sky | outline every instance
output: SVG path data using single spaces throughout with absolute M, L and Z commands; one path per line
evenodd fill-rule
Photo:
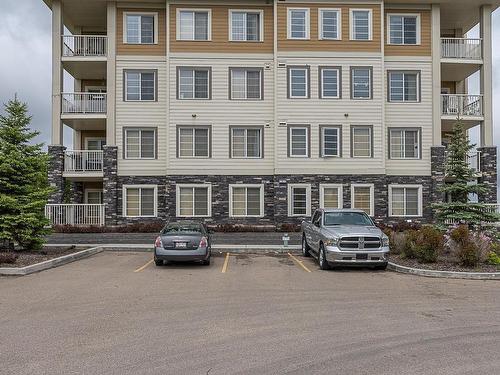
M 0 60 L 0 104 L 5 103 L 17 94 L 18 98 L 28 104 L 32 118 L 32 127 L 41 132 L 36 141 L 50 144 L 51 128 L 51 14 L 49 9 L 42 0 L 0 0 L 0 13 L 2 17 L 0 24 L 0 50 L 4 52 Z M 495 144 L 500 145 L 500 70 L 500 48 L 493 48 L 493 86 L 494 130 Z M 493 14 L 493 46 L 498 46 L 500 42 L 500 9 Z M 479 93 L 477 75 L 470 80 L 470 94 Z M 71 145 L 71 131 L 65 127 L 64 132 L 66 145 Z M 477 131 L 470 135 L 473 142 L 477 142 Z M 470 36 L 477 36 L 477 28 Z

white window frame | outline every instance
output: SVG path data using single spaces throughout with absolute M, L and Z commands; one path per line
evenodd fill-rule
M 130 127 L 124 129 L 124 159 L 129 160 L 155 160 L 157 155 L 157 128 L 134 128 Z M 127 135 L 128 131 L 139 131 L 139 157 L 128 157 L 128 151 L 127 142 L 128 138 Z M 153 131 L 153 138 L 154 142 L 153 147 L 154 147 L 153 152 L 153 157 L 141 157 L 142 151 L 142 131 Z
M 158 217 L 158 185 L 122 185 L 122 217 Z M 142 214 L 141 200 L 142 198 L 141 189 L 152 189 L 154 190 L 153 194 L 154 198 L 154 215 L 137 215 L 139 216 L 131 215 L 127 215 L 127 189 L 139 189 L 139 208 Z
M 158 45 L 158 26 L 159 28 L 158 19 L 158 12 L 138 12 L 128 11 L 123 13 L 123 44 L 134 45 Z M 127 15 L 140 16 L 154 16 L 154 24 L 153 43 L 141 43 L 143 42 L 135 43 L 131 43 L 127 41 L 128 37 L 127 32 Z M 138 32 L 141 32 L 140 28 Z M 138 38 L 141 39 L 141 36 Z
M 229 216 L 237 218 L 240 217 L 254 217 L 259 218 L 264 217 L 264 184 L 229 184 Z M 233 188 L 260 188 L 260 215 L 235 215 L 233 212 Z M 248 213 L 248 203 L 247 201 L 248 197 L 247 192 L 245 189 L 245 196 L 246 210 Z
M 351 157 L 354 158 L 366 159 L 373 158 L 374 156 L 374 140 L 373 127 L 371 126 L 357 125 L 353 125 L 350 130 L 350 134 L 351 140 L 350 144 L 351 148 Z M 354 133 L 356 129 L 369 129 L 370 131 L 370 155 L 368 156 L 359 156 L 355 155 L 354 138 Z
M 396 104 L 401 103 L 405 104 L 408 103 L 421 103 L 421 71 L 394 70 L 390 70 L 387 72 L 388 78 L 388 102 Z M 391 78 L 392 74 L 416 75 L 416 100 L 405 100 L 404 94 L 405 90 L 405 81 L 403 76 L 403 95 L 402 100 L 393 100 L 392 95 L 391 84 L 392 80 Z
M 176 184 L 176 217 L 212 217 L 212 187 L 211 183 L 203 183 L 201 184 Z M 207 196 L 208 200 L 207 204 L 208 206 L 207 215 L 195 215 L 194 213 L 195 209 L 194 204 L 194 192 L 193 195 L 193 215 L 181 215 L 180 196 L 180 188 L 207 188 Z
M 421 128 L 389 128 L 389 155 L 390 159 L 397 160 L 415 160 L 420 159 L 421 151 Z M 400 157 L 393 156 L 392 151 L 392 131 L 404 132 L 408 131 L 412 131 L 417 132 L 417 153 L 415 157 L 408 157 L 404 156 Z M 406 138 L 407 137 L 403 136 L 401 145 L 404 151 L 406 150 L 405 145 Z
M 410 185 L 404 184 L 389 184 L 389 192 L 388 196 L 389 202 L 389 217 L 422 217 L 423 213 L 423 189 L 422 185 L 412 184 L 414 185 L 408 184 Z M 418 215 L 406 215 L 406 188 L 411 189 L 418 189 Z M 405 189 L 404 202 L 404 208 L 405 214 L 401 215 L 394 215 L 392 211 L 393 207 L 392 208 L 393 202 L 392 200 L 393 196 L 393 191 L 392 193 L 393 188 L 401 188 Z
M 373 41 L 373 11 L 372 9 L 364 8 L 351 8 L 350 10 L 349 19 L 350 39 L 351 41 L 355 41 L 366 42 Z M 356 39 L 355 37 L 354 26 L 354 18 L 353 13 L 357 11 L 364 11 L 369 13 L 368 21 L 369 25 L 369 32 L 368 39 Z
M 320 77 L 320 82 L 321 90 L 320 95 L 321 95 L 320 99 L 340 99 L 341 97 L 341 68 L 339 67 L 328 67 L 324 66 L 326 67 L 320 67 L 319 71 Z M 324 91 L 325 86 L 323 81 L 324 75 L 323 76 L 324 71 L 336 71 L 337 79 L 337 95 L 335 96 L 325 96 Z
M 333 209 L 335 208 L 339 208 L 339 209 L 343 208 L 343 185 L 341 184 L 334 184 L 324 183 L 326 184 L 321 184 L 319 185 L 320 195 L 320 207 L 325 209 L 324 192 L 325 188 L 336 188 L 338 191 L 338 207 L 328 207 Z
M 351 189 L 351 208 L 354 209 L 359 209 L 354 207 L 355 199 L 355 197 L 354 192 L 356 187 L 369 187 L 370 189 L 370 211 L 369 216 L 372 217 L 374 216 L 374 184 L 351 184 L 350 191 Z
M 177 137 L 178 141 L 177 144 L 178 150 L 177 155 L 178 153 L 178 158 L 183 159 L 206 159 L 210 158 L 211 152 L 211 130 L 210 126 L 177 126 Z M 180 134 L 181 130 L 185 130 L 187 129 L 192 130 L 193 151 L 191 156 L 182 156 L 180 152 L 181 151 L 180 144 L 181 143 Z M 207 143 L 208 141 L 207 148 L 208 154 L 205 156 L 195 156 L 195 141 L 196 135 L 195 137 L 196 130 L 207 130 Z
M 230 127 L 231 147 L 231 159 L 263 159 L 263 129 L 259 127 L 250 127 L 240 126 Z M 248 154 L 247 144 L 248 140 L 248 129 L 253 130 L 259 130 L 260 135 L 259 140 L 259 156 L 247 156 Z M 233 131 L 235 130 L 245 130 L 245 141 L 244 146 L 245 156 L 241 157 L 242 156 L 234 156 L 234 150 Z
M 318 8 L 318 39 L 321 40 L 342 40 L 342 13 L 341 8 Z M 329 38 L 324 36 L 323 33 L 323 11 L 337 12 L 337 37 L 335 38 Z
M 310 38 L 310 8 L 296 7 L 288 7 L 287 10 L 287 39 L 296 40 L 309 40 Z M 291 11 L 297 11 L 297 10 L 306 12 L 305 19 L 305 37 L 302 38 L 292 37 L 291 22 Z
M 287 190 L 288 212 L 289 217 L 311 217 L 311 184 L 303 183 L 293 183 L 288 185 Z M 294 188 L 306 188 L 306 214 L 302 215 L 303 214 L 293 214 L 293 195 L 292 193 Z
M 389 45 L 404 46 L 408 45 L 410 46 L 421 45 L 421 17 L 420 13 L 388 13 L 386 21 L 387 23 L 387 44 Z M 405 17 L 409 17 L 416 18 L 416 44 L 408 44 L 404 43 L 404 25 L 403 28 L 403 38 L 402 43 L 391 43 L 391 30 L 390 17 L 392 16 Z
M 309 151 L 310 136 L 310 132 L 309 127 L 305 126 L 290 126 L 288 129 L 289 135 L 288 133 L 289 143 L 289 157 L 294 158 L 308 158 L 310 154 L 309 155 L 310 149 Z M 295 129 L 305 129 L 306 131 L 306 149 L 305 147 L 306 152 L 305 155 L 295 155 L 293 154 L 292 141 L 292 130 L 294 130 Z
M 263 99 L 263 76 L 264 74 L 262 69 L 239 67 L 230 68 L 230 100 L 244 100 L 255 101 Z M 245 71 L 245 98 L 234 98 L 233 89 L 233 82 L 234 84 L 233 74 L 235 70 Z M 259 98 L 248 98 L 248 71 L 252 72 L 259 71 Z
M 211 100 L 212 96 L 211 87 L 212 74 L 212 70 L 210 68 L 204 67 L 183 66 L 179 66 L 176 70 L 176 75 L 177 73 L 176 79 L 177 91 L 176 95 L 178 100 L 192 100 L 196 101 L 205 100 Z M 192 70 L 192 82 L 193 98 L 182 98 L 180 89 L 180 75 L 182 69 L 188 70 Z M 207 98 L 196 98 L 195 91 L 196 86 L 195 79 L 195 72 L 198 71 L 208 71 L 207 78 Z
M 320 132 L 321 146 L 320 144 L 321 156 L 323 158 L 337 158 L 341 157 L 341 149 L 342 127 L 337 125 L 338 126 L 332 125 L 326 125 L 320 127 Z M 325 130 L 327 129 L 336 129 L 337 131 L 337 155 L 325 155 Z
M 288 71 L 288 98 L 291 99 L 309 99 L 310 97 L 310 87 L 309 76 L 310 72 L 308 67 L 290 67 Z M 303 70 L 305 73 L 305 96 L 295 96 L 291 94 L 293 93 L 292 86 L 292 71 L 295 70 Z
M 106 141 L 106 138 L 104 137 L 85 137 L 85 150 L 89 150 L 89 141 L 100 141 L 101 149 L 102 151 L 102 147 L 105 145 Z
M 89 204 L 88 201 L 88 193 L 100 193 L 101 195 L 101 205 L 103 202 L 103 189 L 90 188 L 86 188 L 84 191 L 84 200 L 85 204 Z
M 125 102 L 157 102 L 157 92 L 158 78 L 156 70 L 144 70 L 124 69 L 124 98 L 123 98 Z M 154 78 L 153 95 L 153 99 L 142 99 L 142 73 L 153 73 Z M 139 82 L 139 99 L 128 99 L 128 73 L 140 73 Z
M 212 10 L 209 8 L 178 8 L 176 12 L 176 41 L 187 41 L 204 42 L 212 40 L 212 26 L 211 28 L 212 20 Z M 207 39 L 195 39 L 195 24 L 193 24 L 192 37 L 191 39 L 182 39 L 180 31 L 180 12 L 189 12 L 193 13 L 200 12 L 208 13 L 208 18 L 207 23 L 208 21 Z
M 351 92 L 352 100 L 372 100 L 373 98 L 373 68 L 368 66 L 353 66 L 350 71 L 351 77 L 350 75 Z M 369 72 L 369 97 L 359 97 L 355 96 L 355 89 L 354 85 L 355 71 L 358 70 L 368 70 Z
M 229 14 L 228 31 L 229 41 L 234 42 L 249 42 L 253 43 L 257 42 L 264 42 L 264 11 L 261 9 L 230 9 Z M 247 40 L 247 34 L 245 40 L 234 40 L 232 36 L 232 24 L 233 26 L 232 19 L 233 13 L 250 13 L 259 14 L 259 40 Z M 247 21 L 245 18 L 245 27 Z M 246 35 L 246 29 L 245 32 Z

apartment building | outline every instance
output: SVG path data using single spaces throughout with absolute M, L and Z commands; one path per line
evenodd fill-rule
M 361 208 L 378 221 L 432 221 L 431 203 L 446 199 L 438 188 L 448 181 L 444 168 L 446 147 L 453 124 L 459 118 L 467 128 L 480 127 L 481 143 L 468 160 L 477 171 L 477 179 L 487 184 L 490 191 L 478 199 L 496 205 L 497 148 L 493 145 L 491 12 L 500 4 L 499 0 L 400 0 L 393 2 L 378 0 L 314 0 L 260 0 L 228 1 L 212 0 L 112 1 L 44 0 L 52 10 L 53 24 L 53 109 L 50 182 L 56 188 L 46 212 L 54 224 L 80 224 L 113 225 L 162 219 L 198 218 L 213 223 L 255 224 L 296 223 L 309 216 L 316 207 Z M 481 93 L 470 93 L 466 79 L 479 71 Z M 72 149 L 63 146 L 63 131 L 73 130 Z M 74 78 L 74 87 L 63 87 L 63 71 Z M 467 38 L 468 31 L 479 24 L 480 38 Z

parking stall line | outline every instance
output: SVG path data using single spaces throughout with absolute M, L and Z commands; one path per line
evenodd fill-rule
M 305 266 L 302 261 L 297 258 L 290 253 L 287 254 L 297 263 L 297 264 L 303 268 L 306 272 L 311 273 L 312 271 Z
M 152 259 L 149 261 L 144 265 L 137 269 L 132 272 L 136 273 L 143 271 L 146 268 L 152 263 L 153 263 L 154 259 Z
M 226 273 L 228 266 L 230 254 L 229 252 L 227 253 L 226 254 L 226 255 L 223 266 L 221 270 L 221 273 Z

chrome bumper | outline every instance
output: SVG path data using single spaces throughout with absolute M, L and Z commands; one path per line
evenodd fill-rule
M 378 249 L 354 250 L 342 250 L 335 246 L 327 246 L 325 249 L 325 256 L 328 263 L 347 264 L 383 264 L 388 262 L 389 247 L 382 247 Z

